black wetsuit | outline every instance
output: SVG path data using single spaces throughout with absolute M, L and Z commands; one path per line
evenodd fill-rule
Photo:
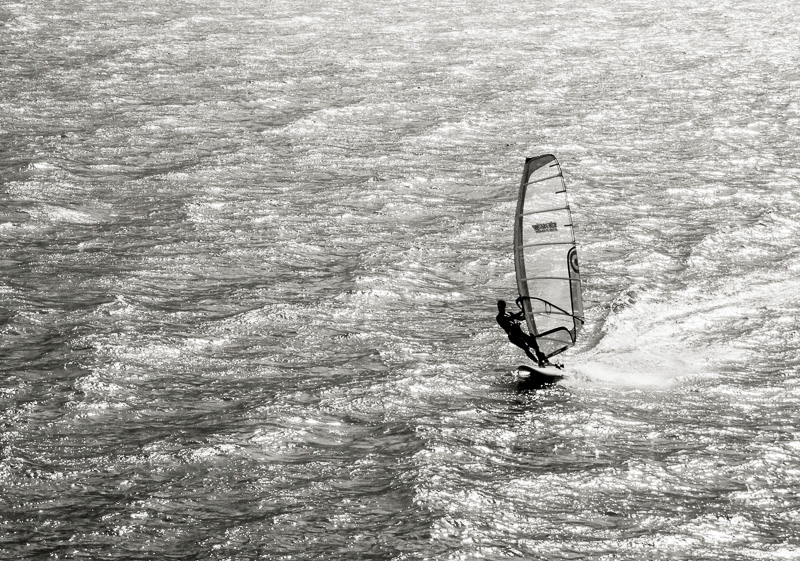
M 535 362 L 540 366 L 544 366 L 548 364 L 546 357 L 542 354 L 534 337 L 524 332 L 521 327 L 519 322 L 524 316 L 522 312 L 514 314 L 505 312 L 505 306 L 501 307 L 498 303 L 499 311 L 496 317 L 496 321 L 504 330 L 507 333 L 509 341 L 523 350 L 529 358 Z

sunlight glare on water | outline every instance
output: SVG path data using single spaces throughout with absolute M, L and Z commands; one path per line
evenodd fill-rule
M 603 2 L 586 7 L 559 1 L 535 8 L 518 2 L 235 2 L 15 2 L 0 7 L 4 63 L 0 67 L 0 345 L 3 373 L 0 383 L 0 557 L 12 559 L 798 559 L 800 453 L 795 417 L 800 402 L 798 288 L 800 216 L 798 8 L 791 2 Z M 531 391 L 515 372 L 525 359 L 494 323 L 495 302 L 516 297 L 510 238 L 524 157 L 553 152 L 562 163 L 577 231 L 587 322 L 577 346 L 562 357 L 569 373 L 555 386 Z

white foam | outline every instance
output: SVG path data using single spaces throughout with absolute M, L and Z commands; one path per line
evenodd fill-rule
M 786 281 L 773 284 L 741 287 L 735 292 L 708 293 L 699 288 L 689 289 L 679 294 L 654 292 L 623 298 L 629 302 L 627 306 L 609 315 L 603 328 L 602 336 L 594 347 L 569 358 L 569 369 L 576 374 L 571 379 L 576 382 L 595 382 L 631 386 L 664 386 L 682 379 L 718 375 L 721 366 L 741 363 L 753 359 L 753 351 L 739 341 L 733 330 L 737 323 L 747 319 L 747 311 L 764 305 L 766 300 L 789 289 L 797 293 L 797 286 L 785 287 Z M 730 328 L 731 338 L 719 338 L 719 330 Z

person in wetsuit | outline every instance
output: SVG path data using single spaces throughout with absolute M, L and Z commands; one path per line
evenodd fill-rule
M 547 359 L 539 349 L 536 341 L 534 337 L 524 332 L 521 327 L 519 322 L 525 317 L 523 312 L 512 313 L 506 311 L 506 302 L 500 299 L 497 304 L 498 312 L 496 319 L 497 323 L 502 327 L 507 334 L 509 341 L 523 350 L 527 356 L 541 367 L 548 365 L 549 363 Z

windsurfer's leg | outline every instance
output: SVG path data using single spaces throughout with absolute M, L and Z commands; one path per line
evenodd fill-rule
M 535 363 L 540 366 L 544 366 L 547 362 L 538 348 L 535 338 L 534 338 L 518 329 L 518 330 L 509 332 L 508 337 L 510 342 L 524 351 L 527 356 Z
M 523 338 L 510 335 L 509 337 L 509 341 L 516 346 L 523 350 L 528 357 L 533 361 L 538 364 L 540 362 L 536 356 L 531 352 L 531 348 L 527 341 Z
M 541 366 L 547 362 L 543 355 L 540 351 L 535 337 L 528 334 L 524 334 L 524 342 L 526 349 L 526 354 L 530 357 Z
M 529 348 L 523 348 L 523 349 L 528 357 L 534 362 L 540 366 L 540 367 L 544 365 L 540 359 L 536 354 L 533 354 Z

